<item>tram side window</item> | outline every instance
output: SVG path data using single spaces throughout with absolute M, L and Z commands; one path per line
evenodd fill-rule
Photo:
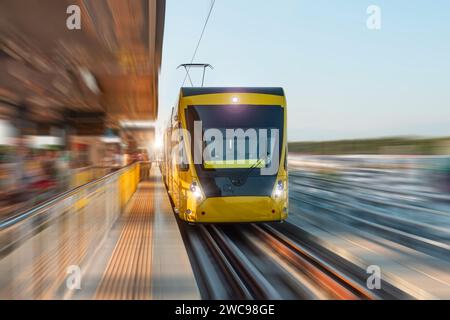
M 186 147 L 184 143 L 184 139 L 181 129 L 182 127 L 180 122 L 178 127 L 179 127 L 180 132 L 179 139 L 178 147 L 179 145 L 178 155 L 178 159 L 179 163 L 178 165 L 179 171 L 185 172 L 189 170 L 189 165 L 187 162 L 187 156 L 185 152 L 186 152 Z

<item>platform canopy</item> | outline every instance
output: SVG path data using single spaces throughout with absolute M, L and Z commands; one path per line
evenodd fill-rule
M 98 120 L 101 113 L 105 120 L 97 121 L 103 125 L 113 126 L 122 121 L 155 121 L 158 111 L 158 79 L 161 63 L 165 10 L 165 0 L 1 0 L 0 5 L 0 101 L 4 115 L 12 112 L 7 106 L 20 106 L 26 109 L 26 114 L 34 121 L 61 123 L 68 118 L 88 118 L 90 114 Z M 67 20 L 75 11 L 71 10 L 70 5 L 76 5 L 80 10 L 81 30 L 67 28 Z

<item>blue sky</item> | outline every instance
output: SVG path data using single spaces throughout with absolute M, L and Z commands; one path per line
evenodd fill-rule
M 355 0 L 308 0 L 217 0 L 213 13 L 195 61 L 211 63 L 216 69 L 207 73 L 206 86 L 284 86 L 288 101 L 288 135 L 290 141 L 329 140 L 404 135 L 437 136 L 450 135 L 450 0 L 398 0 L 373 1 Z M 185 72 L 175 69 L 179 64 L 189 62 L 194 50 L 210 4 L 210 0 L 167 0 L 165 33 L 160 88 L 159 119 L 166 120 L 175 101 Z M 367 7 L 373 4 L 381 8 L 381 30 L 373 31 L 366 27 Z M 199 84 L 200 74 L 192 74 L 195 79 Z

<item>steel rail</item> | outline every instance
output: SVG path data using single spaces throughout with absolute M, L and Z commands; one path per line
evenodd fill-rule
M 341 272 L 321 258 L 269 225 L 254 225 L 253 227 L 260 233 L 271 241 L 275 241 L 279 245 L 287 249 L 292 253 L 291 258 L 297 266 L 304 266 L 306 265 L 315 269 L 324 275 L 321 279 L 326 285 L 331 287 L 340 295 L 348 299 L 353 295 L 357 298 L 365 300 L 372 300 L 380 298 L 369 290 L 358 283 L 353 279 Z
M 342 276 L 363 290 L 369 290 L 362 284 L 366 285 L 367 277 L 366 265 L 362 262 L 357 260 L 353 260 L 342 256 L 326 245 L 321 238 L 305 230 L 300 226 L 293 223 L 286 222 L 279 225 L 272 225 L 271 228 L 276 231 L 296 246 L 312 255 L 313 259 L 318 260 L 322 266 L 328 266 L 336 271 L 337 275 Z M 415 299 L 411 295 L 384 279 L 381 279 L 382 289 L 366 291 L 375 299 L 389 300 L 396 299 Z
M 225 255 L 230 262 L 236 272 L 243 281 L 248 289 L 251 293 L 253 298 L 258 299 L 282 299 L 275 288 L 270 284 L 259 270 L 250 262 L 246 256 L 224 232 L 214 225 L 209 225 L 208 228 L 210 233 Z
M 239 249 L 219 228 L 213 225 L 202 225 L 190 226 L 180 221 L 179 225 L 189 253 L 192 260 L 196 276 L 200 281 L 200 287 L 203 298 L 212 299 L 242 299 L 246 300 L 259 299 L 281 299 L 278 293 L 257 269 L 253 266 Z

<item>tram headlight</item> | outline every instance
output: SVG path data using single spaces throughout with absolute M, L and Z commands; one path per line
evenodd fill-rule
M 282 196 L 284 192 L 285 188 L 284 186 L 284 182 L 281 180 L 280 179 L 277 183 L 274 194 L 275 198 L 278 198 Z
M 203 197 L 203 195 L 200 188 L 196 182 L 192 182 L 190 186 L 190 190 L 194 196 L 196 198 L 194 199 L 201 200 Z

